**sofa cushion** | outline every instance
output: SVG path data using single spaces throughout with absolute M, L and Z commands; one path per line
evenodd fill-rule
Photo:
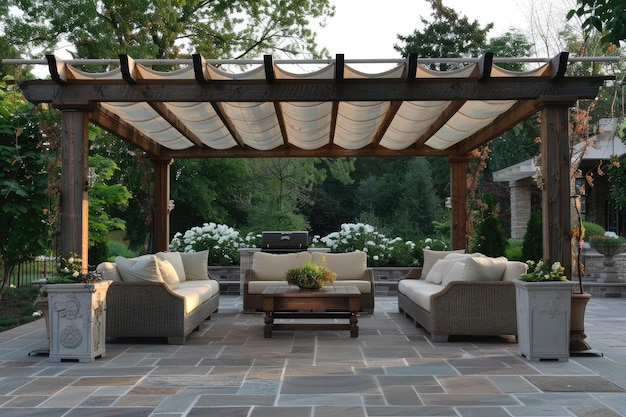
M 451 268 L 447 272 L 442 281 L 442 286 L 447 286 L 449 282 L 458 281 L 463 281 L 466 279 L 465 274 L 466 263 L 464 262 L 455 262 Z
M 130 259 L 119 256 L 114 259 L 119 273 L 123 281 L 128 282 L 142 282 L 146 281 L 159 282 L 163 282 L 157 263 L 157 258 L 153 255 L 146 255 L 131 259 Z
M 174 268 L 176 272 L 179 282 L 183 282 L 186 281 L 186 277 L 183 263 L 181 253 L 177 252 L 159 252 L 155 254 L 159 259 L 169 261 Z
M 185 273 L 186 281 L 191 280 L 205 280 L 209 279 L 208 274 L 208 256 L 209 250 L 186 253 L 181 251 L 180 255 Z
M 428 273 L 425 277 L 423 281 L 435 284 L 442 284 L 443 279 L 447 274 L 449 270 L 454 264 L 458 262 L 462 263 L 462 259 L 456 259 L 441 259 L 437 260 Z
M 337 277 L 336 280 L 358 280 L 364 278 L 367 267 L 367 256 L 366 252 L 360 251 L 353 251 L 355 252 L 337 253 L 330 253 L 312 252 L 312 261 L 317 264 L 323 256 L 324 257 L 327 268 L 336 273 Z
M 443 290 L 443 286 L 436 284 L 423 281 L 425 280 L 409 279 L 403 279 L 398 282 L 398 291 L 408 297 L 413 302 L 425 310 L 430 312 L 431 306 L 431 296 Z
M 519 261 L 508 261 L 506 265 L 505 271 L 502 278 L 503 281 L 512 281 L 520 278 L 521 274 L 526 273 L 528 268 L 527 264 Z
M 121 282 L 122 280 L 119 274 L 117 267 L 114 263 L 108 262 L 102 262 L 96 267 L 96 271 L 102 275 L 102 280 L 110 280 L 114 282 Z
M 168 285 L 170 289 L 175 289 L 179 288 L 180 284 L 179 278 L 175 269 L 173 265 L 167 260 L 163 260 L 156 257 L 156 260 L 160 275 L 164 282 Z
M 285 281 L 285 274 L 290 269 L 303 266 L 311 260 L 311 253 L 303 251 L 294 253 L 282 254 L 274 254 L 263 252 L 256 252 L 253 254 L 252 269 L 255 273 L 256 279 L 264 281 L 271 280 Z
M 422 269 L 422 276 L 425 277 L 436 262 L 438 260 L 443 258 L 447 255 L 451 253 L 464 253 L 464 250 L 444 251 L 436 251 L 428 249 L 423 250 L 424 257 L 424 261 Z
M 494 258 L 485 256 L 479 257 L 471 257 L 465 260 L 465 280 L 470 281 L 500 281 L 504 273 L 508 261 L 507 258 L 503 257 Z

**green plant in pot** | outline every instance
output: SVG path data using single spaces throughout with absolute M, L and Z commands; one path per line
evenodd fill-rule
M 626 239 L 618 236 L 612 232 L 607 232 L 603 235 L 594 235 L 590 237 L 589 242 L 592 247 L 602 254 L 606 256 L 612 256 L 616 255 L 620 253 L 626 249 Z
M 336 278 L 336 273 L 335 273 L 326 267 L 325 258 L 322 256 L 317 264 L 309 261 L 303 266 L 290 269 L 286 272 L 286 279 L 289 284 L 299 286 L 297 287 L 308 289 L 315 289 L 320 288 L 327 284 L 332 284 Z
M 564 268 L 560 262 L 554 262 L 551 266 L 548 262 L 541 260 L 537 262 L 531 260 L 527 260 L 526 264 L 528 268 L 528 273 L 521 274 L 520 278 L 522 281 L 531 282 L 560 281 L 567 281 L 567 278 L 564 273 Z

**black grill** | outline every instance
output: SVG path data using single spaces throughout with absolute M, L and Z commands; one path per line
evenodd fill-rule
M 305 251 L 308 249 L 308 232 L 305 231 L 301 232 L 263 232 L 261 239 L 261 249 L 263 252 L 276 253 L 291 253 Z

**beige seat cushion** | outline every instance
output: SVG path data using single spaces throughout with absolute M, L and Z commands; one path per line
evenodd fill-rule
M 443 286 L 436 284 L 423 281 L 425 280 L 409 279 L 404 279 L 399 281 L 398 286 L 398 291 L 408 297 L 413 302 L 425 310 L 430 312 L 431 306 L 431 296 L 443 290 Z
M 263 252 L 255 252 L 253 256 L 252 265 L 252 269 L 257 279 L 262 281 L 275 280 L 281 281 L 285 279 L 286 272 L 290 269 L 303 266 L 311 260 L 311 254 L 308 252 L 302 252 L 283 254 L 274 254 Z
M 364 278 L 367 267 L 367 254 L 362 251 L 353 251 L 355 252 L 337 253 L 329 253 L 313 252 L 312 257 L 312 261 L 317 264 L 323 256 L 324 257 L 327 268 L 336 273 L 337 275 L 337 280 L 358 280 Z
M 173 291 L 177 294 L 184 297 L 185 313 L 187 314 L 191 312 L 203 303 L 219 292 L 219 284 L 216 280 L 212 280 L 194 280 L 181 283 L 179 288 Z

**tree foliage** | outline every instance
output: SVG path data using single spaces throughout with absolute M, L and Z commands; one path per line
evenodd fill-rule
M 0 87 L 0 244 L 4 273 L 1 289 L 5 285 L 12 267 L 18 263 L 43 253 L 50 244 L 49 216 L 52 212 L 46 190 L 48 185 L 47 170 L 49 159 L 45 149 L 45 138 L 39 128 L 39 123 L 47 117 L 51 117 L 50 112 L 37 110 L 35 106 L 25 100 L 18 90 L 8 89 L 3 83 Z
M 582 28 L 588 33 L 592 32 L 594 29 L 601 33 L 603 43 L 607 46 L 611 45 L 619 46 L 621 41 L 626 40 L 626 0 L 577 0 L 577 8 L 570 10 L 567 15 L 568 20 L 575 15 L 583 19 Z
M 425 28 L 421 31 L 417 30 L 408 36 L 398 35 L 398 39 L 405 45 L 394 45 L 394 49 L 399 52 L 405 57 L 412 53 L 417 53 L 419 57 L 430 58 L 436 58 L 445 57 L 450 58 L 461 57 L 478 56 L 485 52 L 487 43 L 487 33 L 494 27 L 492 22 L 483 27 L 476 20 L 472 22 L 465 16 L 461 16 L 453 9 L 444 6 L 441 0 L 429 0 L 432 8 L 431 21 L 421 16 L 420 21 Z M 444 63 L 431 65 L 432 69 L 446 70 L 456 66 Z
M 326 0 L 291 0 L 227 1 L 187 0 L 183 1 L 155 0 L 107 0 L 103 1 L 85 0 L 66 1 L 60 0 L 7 0 L 7 4 L 14 12 L 6 15 L 5 28 L 7 39 L 22 52 L 55 51 L 63 43 L 70 42 L 70 52 L 77 57 L 88 58 L 112 58 L 122 54 L 128 54 L 135 58 L 177 58 L 196 52 L 213 59 L 222 58 L 238 58 L 278 52 L 293 55 L 306 51 L 317 57 L 315 34 L 309 27 L 309 20 L 322 19 L 334 15 L 334 7 Z
M 530 217 L 527 223 L 527 227 L 525 235 L 523 239 L 522 250 L 523 256 L 525 260 L 532 260 L 537 262 L 543 258 L 543 243 L 542 220 L 542 212 L 536 210 L 531 212 Z
M 504 256 L 508 244 L 506 235 L 498 217 L 499 208 L 491 194 L 485 194 L 483 197 L 486 207 L 482 214 L 482 218 L 478 223 L 473 237 L 472 250 L 492 257 Z

